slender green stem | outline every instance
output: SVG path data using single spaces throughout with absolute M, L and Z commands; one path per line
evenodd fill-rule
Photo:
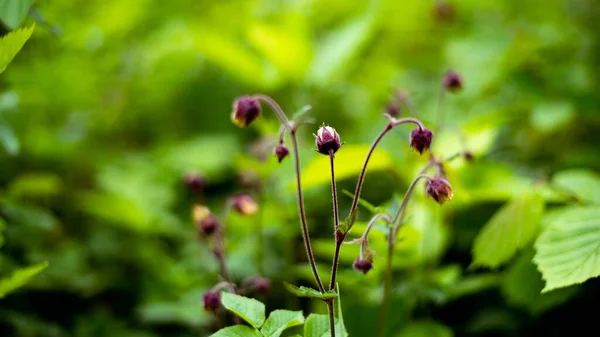
M 273 99 L 268 96 L 259 94 L 254 96 L 257 99 L 264 101 L 271 107 L 288 131 L 292 142 L 293 155 L 295 164 L 297 199 L 298 208 L 301 225 L 301 230 L 306 252 L 315 281 L 320 291 L 324 294 L 325 290 L 317 269 L 316 262 L 312 249 L 306 216 L 301 180 L 301 174 L 298 143 L 296 132 L 296 128 L 290 123 L 282 109 Z
M 431 180 L 431 177 L 423 173 L 421 173 L 414 179 L 408 189 L 398 210 L 393 220 L 392 233 L 392 237 L 394 240 L 405 215 L 408 203 L 412 196 L 414 190 L 418 181 L 424 178 Z
M 337 272 L 339 261 L 339 257 L 341 246 L 343 242 L 343 233 L 339 233 L 339 209 L 335 176 L 334 155 L 333 150 L 330 150 L 329 157 L 330 155 L 331 180 L 333 203 L 334 227 L 335 249 L 332 264 L 331 278 L 330 279 L 329 290 L 334 290 L 335 288 Z

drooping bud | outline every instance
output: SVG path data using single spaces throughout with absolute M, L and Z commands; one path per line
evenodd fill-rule
M 284 144 L 280 144 L 275 147 L 274 152 L 275 156 L 278 158 L 278 162 L 281 163 L 283 159 L 289 155 L 289 150 Z
M 212 235 L 217 229 L 219 225 L 218 219 L 216 217 L 207 207 L 200 205 L 194 205 L 192 212 L 192 216 L 195 223 L 198 231 L 202 237 L 206 237 Z
M 440 178 L 434 178 L 429 180 L 426 186 L 426 194 L 434 199 L 440 205 L 449 200 L 453 198 L 453 192 L 451 187 L 449 183 L 446 179 Z
M 393 100 L 387 103 L 385 110 L 387 115 L 388 115 L 391 117 L 397 118 L 400 114 L 400 107 L 398 103 L 395 101 Z
M 470 162 L 473 161 L 474 157 L 472 152 L 470 151 L 464 151 L 463 154 L 464 159 Z
M 372 258 L 370 254 L 365 257 L 361 259 L 361 256 L 357 257 L 353 264 L 353 268 L 365 274 L 370 271 L 373 267 Z
M 202 193 L 206 184 L 206 180 L 203 176 L 196 172 L 189 172 L 184 175 L 183 179 L 184 183 L 191 192 L 198 194 Z
M 214 312 L 220 308 L 221 306 L 221 297 L 219 293 L 215 291 L 211 290 L 207 291 L 203 294 L 203 305 L 205 310 L 209 312 Z
M 252 215 L 258 212 L 259 207 L 255 200 L 251 196 L 247 194 L 239 194 L 234 196 L 230 199 L 233 210 L 243 215 Z
M 318 130 L 316 135 L 314 135 L 317 149 L 318 152 L 322 154 L 329 155 L 331 150 L 334 154 L 342 145 L 339 135 L 333 127 L 322 125 Z
M 261 107 L 259 101 L 249 96 L 244 96 L 236 99 L 233 105 L 233 109 L 231 117 L 232 122 L 236 125 L 240 127 L 244 128 L 250 125 L 261 113 Z
M 271 285 L 271 281 L 267 278 L 263 277 L 257 277 L 253 279 L 253 283 L 255 290 L 259 293 L 265 294 L 266 293 L 270 290 Z
M 443 83 L 445 89 L 450 92 L 457 92 L 461 90 L 463 86 L 463 82 L 461 77 L 457 72 L 453 70 L 448 70 L 444 76 Z
M 410 146 L 416 151 L 421 154 L 429 149 L 431 145 L 433 134 L 429 129 L 417 127 L 411 131 L 410 136 Z

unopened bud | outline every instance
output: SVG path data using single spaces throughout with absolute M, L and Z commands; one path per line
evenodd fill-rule
M 233 105 L 233 109 L 231 117 L 232 122 L 236 125 L 240 127 L 244 128 L 250 125 L 261 113 L 261 109 L 259 101 L 249 96 L 244 96 L 237 99 L 236 100 Z
M 268 292 L 269 291 L 271 286 L 271 282 L 268 278 L 262 277 L 256 277 L 253 281 L 254 286 L 256 291 L 263 294 Z
M 219 223 L 216 217 L 207 207 L 200 205 L 194 205 L 192 212 L 192 216 L 195 223 L 198 231 L 202 237 L 206 237 L 211 235 L 218 229 Z
M 455 10 L 452 4 L 451 5 L 448 1 L 442 0 L 443 1 L 438 1 L 435 5 L 433 11 L 435 18 L 441 21 L 451 21 L 455 16 Z
M 470 162 L 473 161 L 474 157 L 473 153 L 470 151 L 464 151 L 463 154 L 464 159 Z
M 356 260 L 355 260 L 353 264 L 353 268 L 365 274 L 370 271 L 373 267 L 372 259 L 370 255 L 366 257 L 361 259 L 360 255 Z
M 198 194 L 203 192 L 206 182 L 205 178 L 201 175 L 195 172 L 189 172 L 184 175 L 184 176 L 183 180 L 188 189 L 194 193 Z
M 233 209 L 239 213 L 243 215 L 252 215 L 258 212 L 258 205 L 254 199 L 250 195 L 246 194 L 239 194 L 231 197 L 231 204 Z
M 400 114 L 400 107 L 398 103 L 394 101 L 390 101 L 386 106 L 386 114 L 390 116 L 395 118 L 399 116 Z
M 463 82 L 461 77 L 456 71 L 450 70 L 446 72 L 446 73 L 443 80 L 443 84 L 445 89 L 450 92 L 456 92 L 461 90 L 463 86 Z
M 289 155 L 289 150 L 284 144 L 280 144 L 275 147 L 274 152 L 275 156 L 278 158 L 278 162 L 281 163 L 283 159 Z
M 213 312 L 217 310 L 221 307 L 221 297 L 219 293 L 215 291 L 209 290 L 210 291 L 206 291 L 203 295 L 203 301 L 204 309 L 209 312 Z
M 342 145 L 339 135 L 333 127 L 322 125 L 318 130 L 316 135 L 314 135 L 317 149 L 318 152 L 322 154 L 329 155 L 330 151 L 334 154 Z
M 420 154 L 426 151 L 430 148 L 433 136 L 433 132 L 427 129 L 418 127 L 411 131 L 410 136 L 410 146 L 416 151 Z
M 440 178 L 434 178 L 429 180 L 426 186 L 426 194 L 431 197 L 440 204 L 440 205 L 449 200 L 453 198 L 453 192 L 451 187 L 449 183 L 446 179 Z

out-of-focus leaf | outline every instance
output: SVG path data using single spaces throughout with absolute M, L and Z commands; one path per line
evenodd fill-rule
M 15 31 L 9 33 L 1 38 L 0 39 L 0 74 L 4 71 L 8 65 L 30 37 L 36 25 L 32 25 L 32 26 L 24 28 L 19 29 Z
M 466 276 L 457 282 L 451 287 L 447 291 L 446 301 L 450 301 L 465 296 L 471 295 L 484 290 L 490 288 L 498 286 L 501 282 L 499 275 L 494 273 L 487 274 L 473 275 Z
M 29 173 L 23 174 L 15 178 L 8 187 L 8 195 L 15 198 L 28 197 L 51 197 L 61 193 L 64 186 L 60 177 L 54 174 L 42 172 L 40 173 Z
M 528 245 L 538 232 L 540 222 L 544 209 L 544 201 L 535 189 L 530 189 L 527 192 L 515 197 L 494 214 L 492 218 L 487 222 L 478 235 L 475 240 L 473 248 L 473 261 L 472 266 L 485 266 L 493 268 L 497 267 L 506 262 L 515 254 L 517 250 Z
M 354 176 L 358 176 L 362 168 L 366 154 L 370 148 L 370 145 L 352 145 L 346 144 L 336 154 L 335 160 L 336 178 L 338 180 L 346 179 Z M 303 188 L 310 188 L 330 183 L 331 179 L 330 162 L 328 156 L 320 156 L 316 157 L 305 166 L 302 172 L 302 178 Z M 367 172 L 390 169 L 393 167 L 393 159 L 388 153 L 378 148 L 373 153 L 370 159 Z M 295 188 L 294 182 L 290 182 L 289 189 Z
M 36 0 L 2 0 L 0 3 L 0 20 L 10 28 L 15 29 L 19 27 L 29 12 L 30 8 L 35 1 Z M 2 49 L 0 46 L 0 50 Z
M 264 337 L 260 332 L 247 326 L 239 325 L 227 327 L 209 336 L 211 337 Z
M 376 214 L 381 213 L 381 207 L 379 207 L 375 206 L 362 198 L 358 198 L 358 204 L 366 209 L 371 213 L 375 215 Z M 353 199 L 355 195 L 347 190 L 342 190 L 343 193 L 351 199 Z
M 189 326 L 196 327 L 206 324 L 209 320 L 209 315 L 204 313 L 200 299 L 205 289 L 198 290 L 191 291 L 180 298 L 176 300 L 165 300 L 158 302 L 150 302 L 143 305 L 139 308 L 139 312 L 144 321 L 161 324 L 170 323 L 177 323 Z
M 4 243 L 4 238 L 3 233 L 5 229 L 6 225 L 5 221 L 1 218 L 0 219 L 0 249 Z
M 552 177 L 552 182 L 557 188 L 577 197 L 579 199 L 585 202 L 596 204 L 600 204 L 600 176 L 591 170 L 581 169 L 571 169 L 558 172 Z
M 409 219 L 407 219 L 407 225 L 419 231 L 419 241 L 416 247 L 418 251 L 423 263 L 434 261 L 438 259 L 444 251 L 448 240 L 448 231 L 447 226 L 442 223 L 442 214 L 439 205 L 426 199 L 425 202 L 414 201 L 410 207 Z
M 227 292 L 221 292 L 221 301 L 223 306 L 234 313 L 257 329 L 261 327 L 265 321 L 265 305 L 257 300 L 234 294 Z
M 547 292 L 551 290 L 581 283 L 590 278 L 600 276 L 600 208 L 592 206 L 588 207 L 567 207 L 564 212 L 553 215 L 544 226 L 543 231 L 535 243 L 536 253 L 534 260 L 546 283 L 542 292 Z
M 266 336 L 273 337 L 279 337 L 283 332 L 285 330 L 291 327 L 301 325 L 303 324 L 305 320 L 302 311 L 278 310 L 273 310 L 270 314 L 261 329 L 261 333 Z
M 547 133 L 555 131 L 568 124 L 575 115 L 573 105 L 569 102 L 544 102 L 539 103 L 533 107 L 530 116 L 530 120 L 534 128 L 538 131 L 543 133 Z
M 533 314 L 537 314 L 556 306 L 566 301 L 577 292 L 577 288 L 573 287 L 565 288 L 542 294 L 541 291 L 545 285 L 541 274 L 537 269 L 535 265 L 532 261 L 534 254 L 533 249 L 522 254 L 507 271 L 502 286 L 503 293 L 509 303 L 515 306 L 523 307 Z
M 18 154 L 20 147 L 20 143 L 13 131 L 5 125 L 0 125 L 0 142 L 8 154 L 13 155 Z
M 285 288 L 293 294 L 299 297 L 306 297 L 318 299 L 327 299 L 334 298 L 338 295 L 333 290 L 322 293 L 315 289 L 303 286 L 300 287 L 284 282 Z
M 4 297 L 9 293 L 12 292 L 18 288 L 23 286 L 33 277 L 38 274 L 48 266 L 48 262 L 43 262 L 38 264 L 17 270 L 11 276 L 7 278 L 0 279 L 0 299 Z
M 411 322 L 396 335 L 398 337 L 451 337 L 454 335 L 452 330 L 449 327 L 437 322 L 429 320 L 422 320 L 420 321 L 415 321 Z

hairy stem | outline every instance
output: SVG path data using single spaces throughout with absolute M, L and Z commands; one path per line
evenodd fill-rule
M 324 293 L 325 289 L 319 275 L 314 256 L 310 239 L 307 222 L 301 180 L 301 174 L 298 143 L 296 132 L 296 128 L 290 123 L 282 109 L 273 99 L 268 96 L 259 94 L 254 96 L 254 98 L 261 100 L 269 105 L 289 132 L 292 143 L 293 154 L 295 165 L 296 182 L 297 186 L 297 201 L 303 240 L 306 252 L 315 280 L 320 291 Z
M 335 250 L 332 265 L 331 277 L 330 279 L 329 290 L 334 290 L 335 288 L 337 271 L 338 267 L 339 255 L 341 247 L 343 240 L 342 233 L 339 232 L 339 209 L 335 176 L 334 155 L 333 150 L 330 150 L 329 157 L 330 155 L 331 180 L 333 203 L 334 226 Z
M 328 307 L 329 319 L 330 323 L 330 327 L 331 337 L 335 337 L 336 336 L 335 329 L 335 316 L 334 303 L 332 300 L 327 302 Z

